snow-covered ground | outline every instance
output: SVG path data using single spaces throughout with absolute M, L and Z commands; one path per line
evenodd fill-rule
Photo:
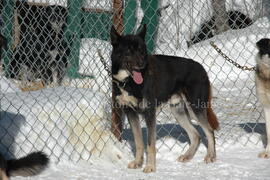
M 38 176 L 29 178 L 19 177 L 11 178 L 15 180 L 53 180 L 57 179 L 70 180 L 113 180 L 184 179 L 251 179 L 270 179 L 270 160 L 257 158 L 258 153 L 262 151 L 266 142 L 264 122 L 260 106 L 255 95 L 254 73 L 240 70 L 227 62 L 210 46 L 210 41 L 214 41 L 226 54 L 242 65 L 255 66 L 255 57 L 257 51 L 254 43 L 263 37 L 270 37 L 270 22 L 266 17 L 260 18 L 250 27 L 240 30 L 232 30 L 210 39 L 197 44 L 188 49 L 186 46 L 187 34 L 196 31 L 198 27 L 188 25 L 193 20 L 184 17 L 190 17 L 188 10 L 191 6 L 201 11 L 195 25 L 212 16 L 207 5 L 211 2 L 207 0 L 198 2 L 186 0 L 182 1 L 175 1 L 162 0 L 161 7 L 171 2 L 173 4 L 163 13 L 159 30 L 156 53 L 177 55 L 191 58 L 203 64 L 208 72 L 214 91 L 213 105 L 221 125 L 221 130 L 216 133 L 217 147 L 217 162 L 207 165 L 203 161 L 206 151 L 204 138 L 200 147 L 193 160 L 187 163 L 182 163 L 175 161 L 188 147 L 188 141 L 186 134 L 180 126 L 176 124 L 165 106 L 158 116 L 157 135 L 157 173 L 143 174 L 142 169 L 134 170 L 127 169 L 127 163 L 133 159 L 134 142 L 129 128 L 124 129 L 123 142 L 119 142 L 114 138 L 109 129 L 110 123 L 108 119 L 108 98 L 110 90 L 107 71 L 100 71 L 103 66 L 97 53 L 99 49 L 105 60 L 108 61 L 111 49 L 110 43 L 95 39 L 83 39 L 81 43 L 80 60 L 80 73 L 93 76 L 96 78 L 84 81 L 77 79 L 64 87 L 50 88 L 33 92 L 22 92 L 14 83 L 0 75 L 1 91 L 0 97 L 1 119 L 0 124 L 1 152 L 6 152 L 8 147 L 10 152 L 4 155 L 19 157 L 35 150 L 43 150 L 51 157 L 51 163 L 47 170 Z M 253 11 L 261 1 L 245 1 L 247 6 L 240 0 L 234 1 L 230 0 L 227 5 L 228 9 Z M 182 24 L 179 32 L 176 24 L 169 20 L 173 17 L 179 17 Z M 111 5 L 105 0 L 99 1 L 91 1 L 90 5 L 106 3 L 106 9 L 110 9 Z M 258 14 L 255 13 L 250 16 L 255 19 Z M 144 139 L 146 134 L 145 126 L 143 126 Z M 194 10 L 194 17 L 199 15 Z M 200 128 L 195 124 L 196 128 L 201 132 Z M 92 8 L 100 8 L 98 5 Z M 180 5 L 181 11 L 177 9 Z M 142 15 L 138 11 L 138 16 Z
M 105 162 L 98 162 L 73 164 L 64 162 L 57 165 L 53 165 L 40 175 L 32 178 L 26 178 L 29 180 L 53 180 L 57 179 L 66 180 L 125 180 L 165 180 L 189 179 L 193 180 L 197 179 L 206 180 L 225 180 L 232 179 L 237 180 L 241 179 L 250 180 L 265 180 L 270 178 L 269 167 L 270 163 L 269 160 L 257 159 L 257 149 L 245 148 L 235 148 L 224 151 L 218 151 L 219 156 L 217 162 L 210 164 L 206 164 L 202 162 L 204 153 L 198 153 L 192 161 L 184 164 L 176 161 L 168 159 L 165 153 L 162 158 L 158 158 L 157 163 L 157 172 L 150 174 L 144 174 L 141 169 L 137 170 L 131 170 L 126 168 L 126 166 L 120 166 Z M 25 178 L 21 177 L 17 177 L 13 180 L 24 180 Z

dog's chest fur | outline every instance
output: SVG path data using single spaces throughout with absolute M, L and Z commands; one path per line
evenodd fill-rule
M 120 69 L 117 74 L 113 75 L 113 77 L 118 81 L 114 81 L 117 87 L 118 93 L 117 91 L 116 99 L 120 106 L 134 108 L 140 111 L 143 111 L 149 107 L 150 105 L 150 102 L 147 97 L 144 97 L 143 93 L 145 87 L 142 85 L 137 85 L 135 84 L 130 76 L 130 73 L 124 70 Z M 168 102 L 173 105 L 180 103 L 182 99 L 180 95 L 181 94 L 172 94 L 164 101 Z M 158 107 L 162 104 L 156 99 L 155 98 L 155 102 L 151 102 L 151 103 L 155 103 L 155 106 Z M 151 90 L 153 90 L 153 86 Z
M 270 58 L 268 54 L 261 56 L 257 55 L 256 60 L 257 65 L 257 69 L 255 78 L 257 93 L 257 95 L 259 99 L 262 104 L 270 106 Z
M 136 86 L 131 77 L 130 78 L 130 74 L 128 71 L 121 69 L 119 69 L 117 74 L 114 74 L 113 77 L 115 79 L 114 83 L 115 83 L 117 88 L 117 92 L 116 99 L 120 106 L 126 106 L 134 108 L 138 108 L 140 103 L 141 103 L 143 98 L 142 99 L 141 87 L 143 86 Z
M 118 101 L 119 105 L 124 106 L 134 107 L 138 107 L 138 105 L 140 101 L 139 99 L 138 99 L 134 96 L 124 89 L 123 88 L 119 88 L 120 92 L 120 94 L 116 96 L 116 100 Z

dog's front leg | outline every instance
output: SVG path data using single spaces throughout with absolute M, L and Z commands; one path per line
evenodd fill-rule
M 145 114 L 145 119 L 147 127 L 148 132 L 147 143 L 147 160 L 146 165 L 143 171 L 143 172 L 148 173 L 157 171 L 156 170 L 156 132 L 156 126 L 155 109 L 153 108 L 151 108 L 147 110 Z
M 132 110 L 129 110 L 125 112 L 127 116 L 129 122 L 132 130 L 135 142 L 136 150 L 135 160 L 129 163 L 128 168 L 134 169 L 141 168 L 143 163 L 144 146 L 143 141 L 141 128 L 139 118 L 137 113 Z
M 265 107 L 264 110 L 266 125 L 265 123 L 266 128 L 267 138 L 267 145 L 265 151 L 261 152 L 259 155 L 260 158 L 270 158 L 270 107 Z

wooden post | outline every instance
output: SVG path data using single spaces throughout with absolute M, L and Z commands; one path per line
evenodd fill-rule
M 120 142 L 122 140 L 121 136 L 123 129 L 122 117 L 122 113 L 121 109 L 116 106 L 115 93 L 114 91 L 115 87 L 113 87 L 112 94 L 112 114 L 111 131 Z M 122 34 L 124 29 L 123 20 L 123 4 L 122 0 L 113 0 L 113 24 L 119 34 Z

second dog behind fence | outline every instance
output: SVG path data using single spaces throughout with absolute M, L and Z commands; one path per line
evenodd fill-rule
M 70 54 L 70 50 L 68 42 L 64 37 L 64 30 L 66 23 L 67 9 L 61 6 L 54 5 L 43 7 L 44 6 L 29 5 L 25 2 L 17 2 L 18 16 L 18 20 L 20 27 L 20 41 L 13 52 L 13 56 L 8 65 L 7 72 L 9 73 L 9 77 L 17 79 L 25 79 L 28 81 L 32 82 L 37 79 L 41 79 L 45 85 L 51 84 L 53 82 L 59 85 L 62 83 L 68 67 L 68 58 Z

